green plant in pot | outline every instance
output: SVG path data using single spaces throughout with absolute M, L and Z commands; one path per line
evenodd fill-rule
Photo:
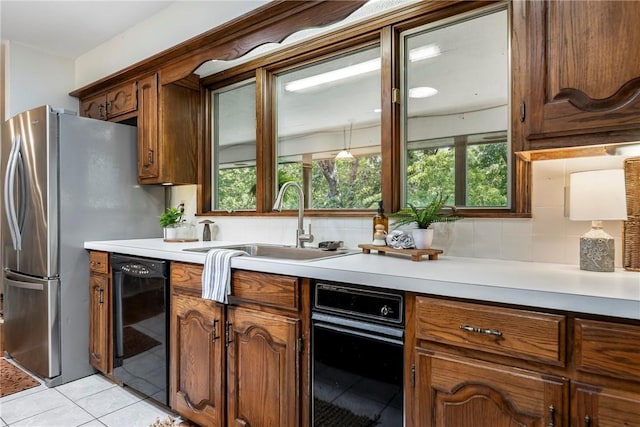
M 197 240 L 194 235 L 195 231 L 195 227 L 183 218 L 184 212 L 184 208 L 182 204 L 175 208 L 167 208 L 166 211 L 161 214 L 160 219 L 160 224 L 163 228 L 164 240 L 168 242 L 180 242 Z
M 446 198 L 442 193 L 438 193 L 425 207 L 417 207 L 409 202 L 408 206 L 389 216 L 394 219 L 394 229 L 404 226 L 415 224 L 416 228 L 412 230 L 412 235 L 417 249 L 430 249 L 433 238 L 433 230 L 431 227 L 432 223 L 457 221 L 462 218 L 455 216 L 455 207 L 445 205 Z
M 160 225 L 164 228 L 172 226 L 179 223 L 184 222 L 183 216 L 185 211 L 179 207 L 174 208 L 167 208 L 165 212 L 160 215 Z

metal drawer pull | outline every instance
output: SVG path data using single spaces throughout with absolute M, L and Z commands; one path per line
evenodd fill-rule
M 591 427 L 591 419 L 589 415 L 587 415 L 584 420 L 585 422 L 585 427 Z
M 554 418 L 555 420 L 555 409 L 553 405 L 549 406 L 549 422 L 548 427 L 554 427 L 555 425 Z
M 478 328 L 467 325 L 461 325 L 460 324 L 459 329 L 469 332 L 484 334 L 496 336 L 502 336 L 502 332 L 498 330 L 492 329 L 490 329 Z

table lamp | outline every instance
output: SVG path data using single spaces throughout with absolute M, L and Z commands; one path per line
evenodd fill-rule
M 570 219 L 578 221 L 592 220 L 591 229 L 580 238 L 580 269 L 589 271 L 606 272 L 614 271 L 615 256 L 614 239 L 602 229 L 602 220 L 627 220 L 625 183 L 624 170 L 620 169 L 578 172 L 570 174 L 569 193 Z

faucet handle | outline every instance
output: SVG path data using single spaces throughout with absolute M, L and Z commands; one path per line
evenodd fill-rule
M 304 243 L 310 243 L 314 241 L 314 237 L 311 233 L 311 223 L 309 223 L 309 229 L 308 233 L 304 233 L 304 228 L 300 230 L 299 231 L 298 237 L 298 241 L 301 245 L 301 247 L 304 247 Z

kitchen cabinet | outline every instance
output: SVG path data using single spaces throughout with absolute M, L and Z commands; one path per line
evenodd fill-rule
M 116 121 L 120 121 L 131 117 L 131 113 L 135 113 L 137 106 L 137 85 L 136 81 L 131 81 L 118 86 L 105 92 L 82 99 L 80 103 L 80 116 L 103 120 Z
M 227 357 L 228 417 L 228 426 L 257 425 L 255 426 L 299 426 L 300 409 L 297 341 L 300 334 L 300 323 L 299 319 L 239 307 L 229 306 L 228 311 L 228 333 L 229 337 Z
M 202 270 L 200 266 L 171 263 L 171 297 L 170 340 L 171 357 L 170 382 L 170 405 L 177 412 L 202 425 L 211 426 L 222 426 L 224 417 L 224 360 L 225 343 L 222 334 L 225 312 L 224 305 L 200 298 L 196 291 L 200 285 Z
M 575 376 L 580 380 L 572 384 L 572 425 L 589 427 L 640 426 L 640 326 L 622 324 L 606 321 L 577 318 L 575 322 L 575 364 L 577 372 Z
M 640 426 L 640 324 L 604 319 L 583 318 L 572 313 L 546 313 L 531 309 L 442 299 L 409 294 L 407 306 L 407 343 L 410 347 L 406 363 L 407 426 L 462 426 L 486 427 L 519 425 L 526 426 Z
M 104 120 L 121 121 L 137 125 L 138 181 L 142 184 L 197 184 L 197 150 L 200 120 L 200 90 L 198 77 L 193 75 L 176 82 L 159 85 L 160 73 L 155 73 L 117 87 L 109 91 L 81 98 L 81 115 Z
M 528 426 L 561 426 L 567 424 L 563 421 L 569 413 L 565 403 L 568 395 L 568 380 L 538 372 L 519 369 L 503 365 L 490 363 L 460 356 L 437 353 L 433 354 L 423 349 L 418 349 L 415 368 L 416 382 L 416 398 L 413 404 L 417 413 L 417 426 L 434 426 L 441 427 L 458 426 L 491 427 Z
M 502 362 L 496 362 L 473 356 L 478 352 L 546 362 L 555 365 L 564 365 L 564 340 L 565 320 L 563 316 L 506 308 L 502 308 L 417 296 L 415 300 L 415 360 L 412 364 L 412 382 L 415 386 L 415 397 L 409 404 L 415 426 L 513 426 L 560 426 L 565 425 L 569 414 L 567 401 L 570 382 L 560 376 L 532 369 L 524 369 Z M 443 347 L 432 347 L 431 343 L 443 344 Z
M 640 47 L 637 42 L 640 38 L 640 28 L 637 24 L 637 18 L 640 14 L 640 2 L 608 1 L 592 2 L 550 1 L 513 2 L 514 11 L 513 36 L 514 134 L 524 137 L 524 150 L 555 148 L 638 140 L 640 134 Z
M 200 96 L 199 79 L 195 74 L 177 82 L 159 85 L 159 74 L 154 74 L 138 81 L 139 100 L 138 113 L 138 174 L 140 184 L 197 184 L 197 152 L 200 118 Z
M 105 252 L 90 251 L 89 256 L 89 264 L 90 274 L 89 278 L 90 294 L 89 311 L 90 309 L 89 324 L 90 333 L 89 344 L 89 361 L 92 366 L 104 374 L 111 374 L 113 369 L 112 346 L 111 297 L 111 285 L 109 261 L 109 254 Z
M 301 292 L 300 280 L 294 277 L 234 270 L 232 276 L 232 292 L 227 306 L 200 298 L 202 265 L 173 262 L 171 266 L 172 305 L 171 316 L 171 336 L 170 405 L 179 414 L 203 425 L 212 426 L 228 425 L 285 426 L 308 425 L 308 405 L 305 401 L 310 395 L 302 390 L 308 386 L 309 357 L 303 346 L 308 336 L 308 321 L 303 313 L 309 314 L 301 300 L 308 297 L 308 291 Z

